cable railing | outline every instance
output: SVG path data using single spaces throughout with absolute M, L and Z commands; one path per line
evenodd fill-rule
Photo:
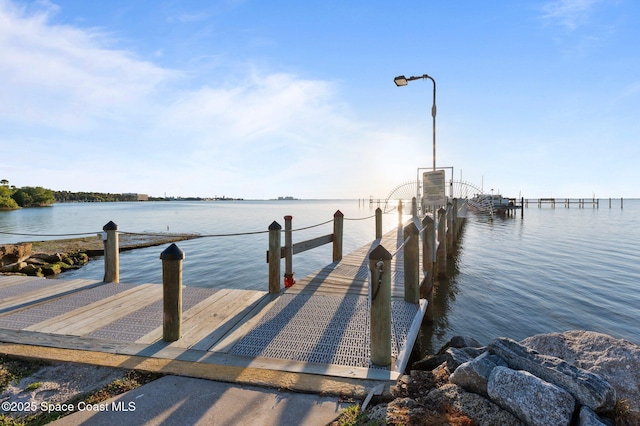
M 131 235 L 160 237 L 175 236 L 175 237 L 184 236 L 203 238 L 231 237 L 261 234 L 266 234 L 270 231 L 268 230 L 262 230 L 239 232 L 210 234 L 190 233 L 138 232 L 128 231 L 119 231 L 120 234 Z M 91 231 L 87 232 L 67 233 L 55 233 L 57 234 L 45 233 L 15 232 L 0 230 L 0 235 L 24 236 L 29 237 L 72 237 L 93 236 L 104 232 L 101 230 Z M 290 230 L 296 232 L 310 229 L 330 223 L 334 220 L 332 219 L 326 221 L 311 225 Z M 354 218 L 343 217 L 345 221 L 356 221 L 367 220 L 375 217 L 375 214 L 369 216 Z M 391 209 L 383 212 L 385 214 L 389 214 L 396 209 Z
M 205 233 L 179 233 L 121 230 L 112 220 L 103 229 L 85 232 L 38 232 L 32 229 L 21 231 L 13 229 L 0 229 L 0 237 L 4 235 L 13 237 L 18 236 L 25 236 L 25 240 L 36 241 L 40 239 L 57 242 L 57 250 L 64 249 L 65 245 L 77 238 L 84 239 L 81 246 L 74 245 L 73 250 L 86 253 L 91 257 L 106 255 L 106 242 L 108 238 L 106 227 L 115 226 L 117 233 L 120 237 L 118 241 L 118 252 L 127 250 L 171 243 L 185 239 L 206 238 L 224 238 L 262 235 L 272 232 L 268 229 L 233 232 Z M 320 241 L 325 244 L 333 241 L 335 232 L 327 236 L 320 237 L 311 242 L 305 241 L 296 243 L 293 248 L 293 253 L 298 253 L 319 246 Z M 334 219 L 295 228 L 282 229 L 281 232 L 290 236 L 298 232 L 308 231 L 332 223 Z M 343 217 L 343 220 L 354 221 L 364 221 L 372 218 L 376 215 L 368 215 L 361 217 Z M 22 271 L 12 269 L 11 272 L 18 273 Z M 47 275 L 51 274 L 48 270 L 42 272 Z M 105 271 L 105 275 L 115 277 L 115 273 L 108 275 Z M 20 269 L 25 269 L 23 264 Z M 109 259 L 104 260 L 109 263 Z

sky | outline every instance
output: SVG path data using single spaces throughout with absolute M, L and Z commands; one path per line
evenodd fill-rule
M 432 80 L 422 77 L 401 88 L 394 85 L 394 76 L 431 76 L 436 84 L 436 164 L 451 178 L 511 197 L 640 197 L 640 2 L 633 0 L 540 0 L 452 1 L 310 0 L 302 2 L 277 0 L 113 0 L 93 3 L 82 0 L 0 0 L 0 177 L 16 187 L 35 186 L 76 192 L 143 193 L 153 196 L 271 198 L 290 196 L 305 198 L 386 198 L 398 185 L 413 181 L 433 164 Z

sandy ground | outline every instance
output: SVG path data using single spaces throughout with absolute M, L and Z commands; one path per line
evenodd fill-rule
M 114 368 L 71 363 L 54 363 L 50 365 L 45 365 L 29 376 L 10 384 L 7 389 L 0 394 L 0 403 L 2 407 L 0 413 L 17 417 L 36 413 L 52 404 L 62 404 L 81 394 L 99 389 L 116 380 L 124 378 L 126 370 Z

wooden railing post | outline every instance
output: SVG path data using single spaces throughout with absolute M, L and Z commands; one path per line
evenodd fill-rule
M 281 252 L 281 225 L 275 221 L 268 227 L 269 233 L 269 246 L 268 257 L 269 279 L 268 277 L 269 285 L 269 293 L 273 294 L 280 292 L 281 288 L 280 272 L 281 270 L 280 266 Z
M 370 285 L 371 297 L 370 331 L 371 357 L 371 363 L 381 366 L 390 366 L 391 362 L 391 264 L 392 255 L 381 245 L 379 245 L 369 253 L 369 266 L 371 273 L 371 281 Z
M 446 216 L 447 214 L 445 209 L 442 206 L 438 211 L 438 244 L 436 260 L 436 268 L 438 277 L 447 278 L 447 265 L 446 258 L 447 260 L 446 225 Z
M 422 221 L 422 225 L 425 229 L 423 232 L 423 271 L 426 273 L 428 281 L 433 282 L 434 278 L 434 274 L 435 236 L 435 228 L 433 219 L 429 216 L 425 216 Z
M 420 295 L 420 281 L 419 258 L 419 230 L 414 222 L 410 222 L 403 230 L 403 240 L 408 240 L 404 247 L 404 300 L 410 303 L 419 303 Z
M 454 197 L 452 204 L 452 228 L 453 242 L 454 246 L 457 246 L 459 235 L 460 225 L 458 215 L 458 199 Z
M 339 209 L 334 213 L 333 230 L 333 262 L 340 261 L 343 256 L 343 229 L 344 215 Z
M 285 224 L 284 238 L 285 242 L 284 247 L 285 259 L 285 263 L 284 284 L 287 289 L 295 284 L 294 274 L 292 264 L 293 259 L 292 226 L 292 215 L 288 215 L 284 216 Z
M 451 256 L 454 250 L 454 235 L 453 226 L 454 228 L 453 221 L 453 205 L 449 202 L 447 205 L 447 213 L 446 217 L 447 227 L 446 231 L 447 237 L 447 256 Z
M 416 197 L 412 197 L 411 213 L 413 218 L 416 218 L 417 216 L 417 201 Z
M 429 216 L 425 216 L 422 221 L 422 225 L 424 229 L 422 237 L 423 239 L 423 252 L 422 256 L 423 266 L 423 270 L 426 276 L 424 283 L 421 287 L 420 290 L 421 295 L 427 300 L 427 308 L 425 314 L 425 320 L 428 323 L 432 323 L 434 319 L 434 291 L 434 270 L 435 266 L 434 262 L 435 248 L 435 228 L 433 219 Z
M 380 239 L 382 236 L 382 211 L 380 207 L 377 207 L 375 211 L 375 239 Z
M 174 243 L 161 253 L 163 282 L 163 341 L 168 342 L 178 341 L 181 337 L 182 307 L 182 265 L 185 255 L 183 251 Z
M 403 220 L 402 215 L 403 217 L 403 205 L 402 200 L 399 200 L 398 203 L 398 218 L 399 224 L 402 224 Z
M 106 239 L 104 242 L 104 260 L 105 272 L 103 281 L 106 283 L 112 282 L 117 283 L 119 282 L 119 247 L 118 226 L 113 221 L 109 221 L 103 228 L 106 233 Z

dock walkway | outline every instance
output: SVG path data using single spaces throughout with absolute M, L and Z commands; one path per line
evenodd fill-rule
M 368 294 L 368 252 L 380 243 L 390 251 L 402 244 L 401 231 L 394 229 L 382 238 L 299 280 L 296 285 L 277 294 L 269 294 L 264 291 L 183 287 L 182 339 L 172 343 L 162 341 L 162 285 L 111 283 L 87 280 L 55 280 L 18 276 L 0 276 L 0 352 L 14 355 L 152 371 L 246 384 L 270 386 L 293 390 L 362 395 L 381 382 L 395 381 L 405 369 L 426 308 L 426 300 L 416 305 L 404 301 L 403 264 L 401 250 L 392 263 L 392 366 L 388 368 L 371 365 L 369 353 L 370 304 Z

